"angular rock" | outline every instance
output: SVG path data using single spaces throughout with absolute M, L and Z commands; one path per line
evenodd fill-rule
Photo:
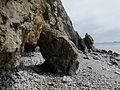
M 114 52 L 110 50 L 109 49 L 108 54 L 112 55 L 113 53 Z
M 114 65 L 118 66 L 118 62 L 114 59 L 110 59 L 110 63 L 113 65 Z
M 89 35 L 86 33 L 84 40 L 85 44 L 86 45 L 88 49 L 95 50 L 95 47 L 93 46 L 94 42 L 93 38 Z
M 53 31 L 52 29 L 46 26 L 45 26 L 40 36 L 40 39 L 38 41 L 38 46 L 40 46 L 40 50 L 42 54 L 46 61 L 45 62 L 43 65 L 44 69 L 47 69 L 48 71 L 60 73 L 68 74 L 72 75 L 70 74 L 75 74 L 76 70 L 78 69 L 79 63 L 76 59 L 77 59 L 78 51 L 76 47 L 72 41 L 66 36 L 65 36 L 60 32 L 56 30 Z
M 101 53 L 106 54 L 107 54 L 109 53 L 105 50 L 101 50 Z
M 120 75 L 120 71 L 115 71 L 116 74 Z
M 101 60 L 100 59 L 98 56 L 94 56 L 93 59 L 97 60 Z
M 119 57 L 120 55 L 120 54 L 119 54 L 115 52 L 113 54 L 115 57 Z

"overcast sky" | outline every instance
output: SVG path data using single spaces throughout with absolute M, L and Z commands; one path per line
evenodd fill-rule
M 75 30 L 79 32 L 79 33 L 82 37 L 86 34 L 84 33 L 90 33 L 88 34 L 92 35 L 96 42 L 103 42 L 116 41 L 120 41 L 120 0 L 62 0 L 64 6 L 73 23 Z

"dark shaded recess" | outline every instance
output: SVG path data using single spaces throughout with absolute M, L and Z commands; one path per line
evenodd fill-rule
M 43 12 L 43 17 L 45 21 L 48 20 L 49 20 L 48 10 L 47 6 L 44 13 Z
M 12 26 L 10 23 L 10 27 L 16 29 L 14 30 L 18 29 L 19 25 L 20 27 L 20 23 L 14 23 L 13 21 Z
M 28 0 L 29 3 L 33 4 L 31 0 Z
M 5 0 L 5 5 L 7 5 L 7 3 L 11 0 Z M 15 1 L 17 0 L 13 0 Z
M 14 54 L 6 52 L 5 51 L 1 53 L 0 54 L 0 59 L 2 62 L 0 63 L 4 63 L 1 65 L 3 65 L 7 64 L 10 58 L 12 58 L 12 55 Z
M 8 18 L 5 16 L 1 14 L 2 20 L 3 20 L 3 24 L 6 24 Z
M 83 53 L 85 51 L 86 47 L 84 40 L 79 36 L 78 32 L 76 32 L 76 38 L 75 42 L 74 42 L 78 49 L 82 51 Z
M 36 45 L 34 44 L 30 45 L 32 44 L 26 43 L 25 44 L 25 48 L 24 52 L 35 52 Z
M 54 65 L 52 65 L 51 61 L 49 60 L 52 59 L 52 57 L 55 57 L 55 55 L 54 55 L 55 53 L 52 52 L 57 51 L 55 50 L 56 48 L 55 48 L 57 45 L 55 44 L 56 40 L 54 39 L 54 40 L 52 40 L 52 42 L 50 40 L 47 39 L 47 37 L 43 34 L 40 35 L 40 39 L 38 40 L 38 45 L 40 48 L 41 53 L 46 61 L 39 67 L 45 71 L 48 72 L 56 73 L 57 71 L 56 67 Z M 49 37 L 48 38 L 49 38 Z M 50 43 L 51 43 L 51 44 Z M 50 53 L 51 52 L 51 53 Z M 57 53 L 56 53 L 57 54 Z M 57 56 L 56 56 L 57 57 Z M 57 64 L 56 65 L 57 65 Z
M 15 62 L 13 61 L 17 59 L 16 55 L 17 57 L 19 54 L 19 52 L 10 53 L 5 51 L 1 52 L 0 53 L 0 61 L 1 65 L 2 65 L 4 66 L 0 66 L 0 70 L 1 69 L 9 69 L 5 67 L 9 65 L 7 64 L 11 64 L 12 63 L 13 64 Z M 12 65 L 14 67 L 12 64 L 11 67 L 10 67 L 12 70 Z M 3 68 L 1 68 L 1 67 L 2 67 Z
M 29 15 L 22 18 L 24 19 L 23 22 L 20 23 L 31 22 L 32 18 L 31 20 L 31 13 L 29 13 Z
M 46 2 L 47 2 L 51 5 L 49 6 L 53 6 L 53 2 L 57 1 L 55 0 L 46 0 Z
M 57 69 L 52 65 L 51 66 L 52 63 L 48 61 L 45 61 L 44 63 L 38 66 L 36 66 L 45 72 L 57 73 Z

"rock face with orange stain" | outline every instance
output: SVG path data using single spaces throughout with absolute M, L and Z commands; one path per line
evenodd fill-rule
M 44 10 L 45 2 L 41 0 L 16 0 L 0 0 L 0 68 L 3 69 L 8 69 L 14 68 L 20 64 L 20 60 L 19 60 L 21 55 L 24 51 L 24 47 L 26 43 L 35 44 L 36 44 L 42 30 L 41 29 L 41 23 L 43 23 L 44 19 L 43 21 L 42 13 Z
M 54 72 L 58 72 L 68 74 L 75 73 L 78 67 L 79 63 L 80 62 L 76 61 L 77 57 L 77 47 L 80 47 L 79 39 L 80 41 L 81 39 L 78 34 L 74 29 L 72 25 L 71 21 L 64 9 L 60 0 L 0 0 L 0 68 L 3 69 L 10 69 L 20 65 L 20 60 L 19 60 L 24 51 L 34 51 L 34 50 L 37 45 L 40 46 L 40 49 L 43 56 L 46 60 L 47 65 L 55 68 Z

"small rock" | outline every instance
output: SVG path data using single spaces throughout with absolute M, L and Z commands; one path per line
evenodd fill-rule
M 93 68 L 89 66 L 87 68 L 91 69 Z
M 114 56 L 110 56 L 110 59 L 114 59 L 115 57 Z
M 51 82 L 48 82 L 47 85 L 51 86 L 55 85 Z
M 93 59 L 98 60 L 100 59 L 96 56 L 94 56 Z
M 120 61 L 120 57 L 116 57 L 114 58 L 118 61 Z
M 119 54 L 115 52 L 112 54 L 116 57 L 119 57 Z
M 89 59 L 89 57 L 85 56 L 87 57 L 82 57 L 85 59 Z
M 39 82 L 39 79 L 34 79 L 35 82 Z
M 118 63 L 113 59 L 111 59 L 110 62 L 112 65 L 118 65 Z
M 120 72 L 119 71 L 115 71 L 116 74 L 120 75 Z
M 108 54 L 112 55 L 114 53 L 110 50 L 109 49 Z
M 38 45 L 35 49 L 35 52 L 39 52 L 40 51 L 40 47 Z
M 98 55 L 99 54 L 95 52 L 91 53 L 94 55 Z
M 68 76 L 64 76 L 62 80 L 63 83 L 67 83 L 72 82 L 72 79 Z
M 105 54 L 109 53 L 105 50 L 101 50 L 101 53 Z
M 112 66 L 112 64 L 108 62 L 107 64 L 110 66 Z

